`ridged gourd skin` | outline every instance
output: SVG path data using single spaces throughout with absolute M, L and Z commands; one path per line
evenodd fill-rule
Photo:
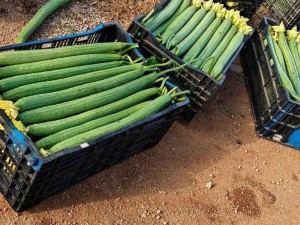
M 150 19 L 146 22 L 145 26 L 148 30 L 153 31 L 157 28 L 164 22 L 172 16 L 180 6 L 180 5 L 182 2 L 182 0 L 173 0 L 169 2 L 169 3 L 166 7 L 156 14 Z
M 152 101 L 148 105 L 129 116 L 124 118 L 119 121 L 100 127 L 95 129 L 70 138 L 63 141 L 53 146 L 49 151 L 50 155 L 51 154 L 55 153 L 61 150 L 78 146 L 81 144 L 95 140 L 101 137 L 114 131 L 118 130 L 134 123 L 142 120 L 162 110 L 172 103 L 172 97 L 167 95 L 163 95 Z
M 201 52 L 199 56 L 197 56 L 197 61 L 192 64 L 195 68 L 199 68 L 210 55 L 211 55 L 221 42 L 225 36 L 228 32 L 232 25 L 232 19 L 230 18 L 226 18 L 222 23 L 221 25 L 216 31 L 213 36 L 209 41 L 206 46 Z
M 280 64 L 277 54 L 275 50 L 274 44 L 276 43 L 277 44 L 275 40 L 274 41 L 270 34 L 270 30 L 266 32 L 266 37 L 268 45 L 268 47 L 271 53 L 273 59 L 275 63 L 275 66 L 279 75 L 283 86 L 288 90 L 291 95 L 295 100 L 300 102 L 300 97 L 298 96 L 297 95 L 295 91 L 292 83 L 289 77 L 288 76 L 286 71 L 284 71 Z M 281 53 L 281 49 L 279 49 L 280 51 Z M 280 48 L 279 45 L 278 47 Z
M 167 28 L 163 33 L 161 36 L 162 40 L 162 44 L 165 45 L 171 36 L 175 34 L 183 28 L 184 26 L 190 19 L 195 13 L 197 10 L 198 9 L 194 6 L 190 6 L 177 17 Z
M 275 52 L 281 67 L 284 71 L 285 73 L 287 72 L 286 69 L 285 61 L 281 50 L 278 44 L 274 39 L 273 42 L 274 50 Z
M 191 1 L 189 0 L 183 0 L 182 4 L 180 6 L 172 16 L 162 24 L 156 29 L 153 31 L 153 35 L 157 37 L 157 36 L 162 34 L 170 25 L 184 10 L 190 6 Z
M 67 57 L 75 56 L 79 55 L 96 54 L 115 52 L 122 50 L 122 49 L 131 47 L 134 44 L 119 42 L 106 42 L 108 43 L 102 42 L 104 43 L 99 43 L 79 45 L 67 46 L 57 48 L 43 49 L 32 50 L 12 51 L 4 52 L 0 53 L 0 66 L 22 64 L 48 60 Z
M 209 26 L 206 30 L 201 36 L 194 44 L 184 56 L 183 59 L 184 62 L 188 63 L 192 60 L 196 59 L 201 52 L 205 47 L 214 34 L 215 32 L 220 26 L 222 22 L 222 19 L 220 18 L 215 18 L 215 19 Z
M 284 33 L 279 33 L 278 38 L 278 44 L 282 52 L 286 63 L 288 74 L 291 80 L 295 91 L 298 96 L 300 96 L 300 71 L 297 71 L 297 68 L 291 52 L 288 45 L 286 38 Z
M 19 99 L 14 105 L 19 108 L 19 113 L 22 112 L 31 110 L 43 107 L 57 104 L 85 97 L 94 94 L 108 90 L 112 88 L 120 86 L 139 78 L 145 74 L 146 70 L 136 70 L 117 75 L 113 77 L 99 81 L 86 84 L 63 90 L 60 91 L 43 94 L 34 95 Z
M 245 36 L 242 32 L 238 32 L 233 38 L 230 42 L 226 49 L 217 61 L 210 74 L 214 79 L 219 79 L 221 74 L 232 58 L 235 53 L 241 45 L 243 42 Z
M 289 48 L 292 54 L 296 68 L 298 72 L 299 77 L 300 75 L 300 59 L 297 48 L 297 43 L 296 38 L 293 38 L 288 41 Z
M 2 94 L 3 98 L 8 100 L 15 101 L 25 97 L 40 94 L 49 93 L 62 90 L 84 84 L 98 81 L 112 77 L 119 74 L 142 68 L 144 66 L 141 64 L 133 64 L 131 65 L 127 65 L 120 67 L 113 68 L 105 70 L 93 72 L 72 77 L 62 79 L 31 84 L 19 87 L 20 88 L 13 89 Z
M 209 74 L 216 63 L 216 62 L 220 57 L 224 51 L 225 51 L 228 46 L 230 42 L 237 32 L 237 28 L 236 26 L 232 26 L 221 42 L 207 60 L 201 65 L 200 69 L 204 71 L 205 73 Z
M 93 64 L 100 63 L 115 61 L 121 61 L 123 58 L 123 56 L 119 54 L 90 54 L 84 55 L 74 56 L 43 61 L 30 63 L 22 64 L 0 67 L 0 79 L 21 75 L 25 74 L 41 72 L 49 71 L 80 66 Z
M 117 121 L 122 119 L 130 115 L 148 104 L 148 102 L 144 102 L 137 105 L 133 106 L 129 108 L 113 114 L 93 120 L 81 125 L 67 129 L 46 137 L 39 140 L 35 143 L 36 147 L 40 149 L 42 148 L 45 149 L 49 149 L 56 144 L 64 140 L 88 131 Z
M 38 10 L 34 16 L 29 22 L 22 30 L 18 36 L 16 42 L 17 44 L 22 43 L 27 41 L 28 39 L 35 31 L 44 21 L 48 16 L 58 9 L 71 1 L 72 0 L 50 0 Z
M 201 9 L 199 9 L 187 23 L 178 33 L 167 42 L 167 48 L 170 49 L 176 46 L 186 38 L 197 26 L 202 20 L 206 14 L 208 12 L 203 8 Z
M 177 46 L 176 46 L 174 50 L 172 51 L 175 55 L 180 56 L 184 55 L 191 47 L 201 36 L 206 30 L 215 18 L 216 14 L 214 11 L 209 11 L 202 20 L 192 32 Z
M 151 88 L 144 90 L 140 91 L 130 96 L 106 105 L 83 113 L 66 118 L 58 120 L 47 122 L 31 125 L 27 128 L 29 128 L 28 134 L 30 135 L 37 136 L 41 137 L 50 135 L 69 128 L 81 125 L 92 120 L 112 114 L 123 110 L 145 101 L 154 96 L 159 95 L 161 89 L 157 88 Z
M 21 113 L 18 117 L 23 124 L 28 125 L 61 119 L 103 106 L 105 105 L 129 96 L 145 88 L 154 83 L 159 76 L 162 76 L 158 73 L 153 73 L 140 78 L 135 80 L 124 85 L 99 93 L 95 94 L 82 98 L 63 103 L 50 106 L 44 107 Z
M 7 78 L 0 80 L 0 90 L 4 92 L 10 90 L 14 89 L 18 87 L 26 85 L 35 83 L 55 80 L 60 79 L 62 79 L 74 76 L 97 71 L 102 70 L 114 68 L 122 65 L 126 63 L 123 61 L 112 61 L 114 62 L 109 62 L 89 65 L 81 66 L 70 68 L 55 70 L 43 72 L 33 73 Z

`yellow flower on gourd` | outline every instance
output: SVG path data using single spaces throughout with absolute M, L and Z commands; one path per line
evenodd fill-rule
M 19 109 L 14 105 L 12 101 L 1 100 L 0 103 L 0 109 L 5 111 L 6 114 L 13 123 L 17 129 L 24 133 L 27 133 L 28 131 L 28 129 L 23 125 L 21 121 L 17 121 L 16 119 L 18 116 L 18 111 Z M 4 130 L 3 126 L 1 124 L 0 129 L 3 130 Z
M 299 32 L 296 40 L 299 45 L 300 43 L 300 34 Z
M 228 11 L 224 8 L 222 9 L 217 12 L 217 17 L 220 18 L 224 19 L 227 12 Z
M 215 5 L 213 1 L 211 0 L 207 1 L 203 3 L 203 8 L 208 11 L 209 10 L 211 10 L 214 5 Z
M 18 121 L 14 119 L 12 119 L 12 121 L 16 128 L 20 131 L 25 134 L 29 131 L 29 129 L 25 127 L 21 121 Z
M 279 26 L 272 26 L 273 31 L 277 33 L 284 33 L 286 30 L 283 22 L 281 22 Z
M 288 40 L 295 39 L 298 37 L 299 33 L 297 31 L 297 26 L 293 27 L 290 31 L 289 29 L 286 33 L 287 33 L 287 36 Z
M 218 3 L 217 3 L 213 4 L 213 6 L 211 7 L 211 11 L 213 11 L 217 13 L 218 12 L 223 9 L 223 6 L 225 5 Z
M 202 0 L 193 0 L 192 3 L 192 5 L 198 8 L 201 8 L 204 1 Z
M 232 7 L 234 7 L 240 4 L 237 2 L 226 1 L 226 5 L 230 7 L 231 8 Z

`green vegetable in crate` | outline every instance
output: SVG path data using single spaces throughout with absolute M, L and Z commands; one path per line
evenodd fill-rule
M 96 54 L 107 53 L 124 50 L 126 53 L 128 49 L 137 47 L 137 45 L 128 43 L 118 42 L 109 42 L 107 43 L 100 43 L 80 45 L 69 46 L 57 48 L 48 49 L 28 50 L 16 51 L 12 51 L 4 52 L 0 53 L 0 66 L 7 65 L 11 65 L 36 62 L 48 60 L 67 57 L 81 55 Z
M 119 54 L 89 54 L 87 55 L 82 55 L 55 59 L 23 64 L 0 67 L 0 79 L 26 74 L 33 73 L 42 72 L 61 69 L 93 64 L 107 62 L 115 61 L 119 61 L 123 60 L 127 58 L 127 55 L 123 56 Z
M 191 47 L 201 36 L 206 30 L 210 24 L 211 24 L 215 17 L 217 12 L 219 12 L 222 8 L 223 7 L 221 4 L 217 3 L 212 5 L 211 9 L 207 8 L 204 9 L 209 10 L 205 16 L 202 20 L 192 32 L 178 45 L 172 51 L 175 55 L 180 56 L 184 55 Z
M 75 67 L 63 69 L 49 71 L 43 72 L 33 73 L 17 76 L 7 78 L 0 80 L 0 90 L 3 91 L 7 91 L 22 86 L 35 83 L 55 80 L 60 79 L 62 79 L 74 76 L 97 71 L 114 68 L 120 66 L 127 64 L 129 62 L 121 61 L 112 61 L 114 62 L 110 62 L 88 65 Z
M 205 47 L 216 31 L 221 24 L 223 19 L 224 18 L 226 13 L 226 9 L 223 9 L 218 12 L 217 11 L 217 16 L 214 20 L 208 27 L 206 30 L 192 46 L 188 52 L 184 55 L 183 60 L 185 62 L 189 62 L 193 60 L 198 57 L 198 56 Z
M 180 6 L 172 16 L 166 21 L 162 24 L 156 29 L 153 32 L 154 35 L 157 36 L 162 34 L 170 25 L 178 16 L 190 6 L 191 1 L 189 0 L 183 0 Z
M 226 36 L 226 35 L 232 26 L 235 26 L 235 21 L 239 20 L 240 16 L 238 11 L 231 10 L 226 12 L 225 19 L 216 31 L 203 50 L 198 57 L 197 61 L 192 64 L 195 68 L 200 68 L 208 57 L 215 51 L 218 46 Z M 231 38 L 230 36 L 230 40 L 233 36 L 233 34 Z
M 198 9 L 194 6 L 190 6 L 175 19 L 167 28 L 163 33 L 161 36 L 163 46 L 164 45 L 165 45 L 171 36 L 180 31 L 182 27 L 186 24 L 195 13 L 197 10 Z
M 161 96 L 147 104 L 145 107 L 139 110 L 131 115 L 120 120 L 120 121 L 109 124 L 75 136 L 65 140 L 53 146 L 48 152 L 48 154 L 52 154 L 57 152 L 61 150 L 73 147 L 78 146 L 83 143 L 92 141 L 104 135 L 140 121 L 164 109 L 171 104 L 174 99 L 185 94 L 189 92 L 185 92 L 173 93 L 177 90 L 166 93 L 166 94 Z
M 252 28 L 248 26 L 244 26 L 243 28 L 239 30 L 239 31 L 230 42 L 228 46 L 217 61 L 210 74 L 213 78 L 218 80 L 222 77 L 222 73 L 225 68 L 228 64 L 229 62 L 232 58 L 235 53 L 241 45 L 243 43 L 245 35 L 247 35 L 252 32 Z
M 180 66 L 160 72 L 154 72 L 150 74 L 132 81 L 120 86 L 117 86 L 111 89 L 85 97 L 70 101 L 62 103 L 44 107 L 24 112 L 19 115 L 19 119 L 26 125 L 45 122 L 59 119 L 63 118 L 87 111 L 92 109 L 97 108 L 121 99 L 126 97 L 134 93 L 143 89 L 156 82 L 157 79 L 163 75 L 169 72 L 176 71 L 184 67 L 185 65 Z
M 132 64 L 114 68 L 79 75 L 67 78 L 49 81 L 36 83 L 31 84 L 22 86 L 8 91 L 3 93 L 2 95 L 4 99 L 15 101 L 22 98 L 29 96 L 40 94 L 49 93 L 62 90 L 84 84 L 98 81 L 112 77 L 122 73 L 128 72 L 134 70 L 142 69 L 144 65 L 140 64 Z
M 129 82 L 139 78 L 145 74 L 145 72 L 159 69 L 152 66 L 148 67 L 144 67 L 140 69 L 120 74 L 107 79 L 102 80 L 81 85 L 71 88 L 49 93 L 35 95 L 22 98 L 18 100 L 15 104 L 19 109 L 19 112 L 23 112 L 43 107 L 61 103 L 73 100 L 84 97 L 104 91 L 108 90 L 115 87 L 123 85 Z
M 171 0 L 167 6 L 162 10 L 156 14 L 150 19 L 145 23 L 146 28 L 150 30 L 151 31 L 153 31 L 174 14 L 181 4 L 182 2 L 182 0 Z
M 293 85 L 294 89 L 297 94 L 297 96 L 300 96 L 300 73 L 297 69 L 296 64 L 291 51 L 290 51 L 285 34 L 285 28 L 283 23 L 282 23 L 278 26 L 273 26 L 271 30 L 273 32 L 272 34 L 273 38 L 277 41 L 280 48 L 283 54 L 286 63 L 288 75 Z
M 279 61 L 278 52 L 282 50 L 279 48 L 279 51 L 277 51 L 276 53 L 274 45 L 277 42 L 271 36 L 272 28 L 270 27 L 268 31 L 266 33 L 267 42 L 273 59 L 275 63 L 275 66 L 277 70 L 281 80 L 282 84 L 289 92 L 294 99 L 300 102 L 300 98 L 295 91 L 293 85 L 288 76 L 286 71 L 284 71 Z
M 279 62 L 281 67 L 285 74 L 287 73 L 286 66 L 285 62 L 284 57 L 280 48 L 278 44 L 274 39 L 273 41 L 273 45 L 275 53 L 278 59 L 278 63 Z
M 115 122 L 124 118 L 134 113 L 138 110 L 144 107 L 148 104 L 148 102 L 144 102 L 137 105 L 133 106 L 129 108 L 113 114 L 93 120 L 84 124 L 64 130 L 54 134 L 46 137 L 40 140 L 35 143 L 37 147 L 38 148 L 49 149 L 56 144 L 64 140 L 80 134 L 97 128 Z
M 176 46 L 188 36 L 197 26 L 202 20 L 206 14 L 208 9 L 210 9 L 213 4 L 212 0 L 209 1 L 204 3 L 203 8 L 200 8 L 192 17 L 182 29 L 168 40 L 166 47 L 169 49 L 170 49 Z M 200 4 L 199 7 L 201 6 Z
M 19 115 L 19 119 L 26 125 L 45 122 L 59 119 L 74 115 L 80 113 L 105 105 L 121 99 L 126 97 L 139 91 L 147 87 L 155 82 L 162 74 L 160 73 L 153 73 L 128 83 L 100 93 L 95 94 L 85 97 L 67 102 L 41 108 L 36 109 L 29 111 L 24 112 Z
M 300 56 L 300 32 L 297 38 L 297 47 L 299 56 Z
M 297 31 L 297 27 L 295 27 L 291 30 L 288 30 L 287 33 L 288 44 L 293 57 L 295 61 L 296 69 L 297 67 L 298 74 L 300 77 L 300 58 L 298 53 L 297 44 L 297 38 L 299 34 Z
M 30 125 L 28 133 L 33 136 L 44 136 L 51 135 L 64 130 L 84 124 L 93 120 L 113 114 L 131 107 L 135 105 L 143 102 L 150 98 L 158 95 L 162 91 L 158 88 L 150 88 L 145 90 L 140 91 L 130 96 L 120 100 L 98 108 L 73 116 L 58 120 Z
M 245 26 L 247 25 L 247 23 L 248 19 L 242 18 L 237 17 L 238 19 L 234 21 L 234 24 L 230 29 L 219 45 L 217 47 L 210 57 L 206 59 L 202 66 L 199 68 L 205 72 L 205 73 L 210 74 L 211 71 L 216 64 L 216 63 L 226 49 L 233 38 L 237 33 L 238 28 L 241 29 Z
M 41 7 L 27 25 L 23 28 L 21 32 L 17 38 L 17 43 L 22 43 L 26 41 L 35 31 L 43 22 L 49 15 L 58 9 L 71 1 L 72 0 L 49 0 L 45 5 Z

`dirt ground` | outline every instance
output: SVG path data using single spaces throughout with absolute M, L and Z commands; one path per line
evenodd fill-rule
M 144 152 L 106 170 L 45 200 L 35 207 L 23 213 L 18 214 L 12 211 L 1 195 L 0 202 L 1 224 L 37 224 L 41 225 L 60 224 L 78 224 L 127 225 L 140 224 L 181 225 L 214 224 L 261 224 L 265 225 L 300 224 L 300 158 L 299 151 L 259 138 L 255 133 L 252 112 L 242 72 L 238 65 L 228 75 L 225 84 L 190 124 L 176 123 L 157 147 Z M 100 21 L 105 22 L 111 20 L 120 21 L 125 27 L 140 12 L 147 11 L 154 5 L 153 1 L 124 0 L 95 1 L 81 0 L 73 3 L 66 7 L 49 20 L 38 32 L 37 38 L 50 37 L 85 30 L 96 26 Z M 26 7 L 28 9 L 12 7 L 9 0 L 0 0 L 0 24 L 0 46 L 12 44 L 18 32 L 36 9 L 44 0 Z M 211 180 L 212 187 L 209 191 L 207 186 Z

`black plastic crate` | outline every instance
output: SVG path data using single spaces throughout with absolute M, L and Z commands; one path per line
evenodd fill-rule
M 109 134 L 89 143 L 85 143 L 80 146 L 62 151 L 48 157 L 43 158 L 30 138 L 19 132 L 6 115 L 4 111 L 0 110 L 0 122 L 5 129 L 6 133 L 0 132 L 2 140 L 1 145 L 5 145 L 4 149 L 0 151 L 0 191 L 13 209 L 18 212 L 22 211 L 36 204 L 46 197 L 73 184 L 86 178 L 107 167 L 143 150 L 145 150 L 159 143 L 163 137 L 172 125 L 181 115 L 190 101 L 186 98 L 185 102 L 181 102 L 171 105 L 166 109 L 144 120 Z M 28 43 L 0 48 L 0 51 L 9 50 L 35 49 L 44 48 L 54 48 L 69 45 L 94 43 L 99 42 L 122 41 L 132 42 L 130 37 L 123 28 L 114 23 L 109 23 L 98 27 L 94 30 L 79 34 Z M 137 49 L 132 55 L 136 57 L 142 56 Z M 168 82 L 167 84 L 171 89 L 174 85 Z
M 299 27 L 300 23 L 300 1 L 298 0 L 266 0 L 266 4 L 268 9 L 271 13 L 273 18 L 278 22 L 279 22 L 283 21 L 289 30 L 290 29 L 298 24 Z
M 222 0 L 218 2 L 220 2 L 226 5 L 226 2 L 235 2 L 236 4 L 237 5 L 232 8 L 238 10 L 239 10 L 244 17 L 251 18 L 253 17 L 259 8 L 265 0 L 236 0 L 234 1 Z
M 243 46 L 249 39 L 252 35 L 248 35 L 244 40 L 244 42 L 236 52 L 226 67 L 223 72 L 223 77 L 218 81 L 212 78 L 208 75 L 201 71 L 191 66 L 187 66 L 175 75 L 170 77 L 171 81 L 177 85 L 182 89 L 186 89 L 191 91 L 190 98 L 191 102 L 187 110 L 184 115 L 184 118 L 189 121 L 193 118 L 200 109 L 211 97 L 216 89 L 223 84 L 226 78 L 226 73 L 238 56 Z M 142 54 L 146 56 L 156 56 L 159 61 L 174 60 L 179 66 L 184 64 L 183 60 L 176 56 L 159 43 L 153 34 L 144 27 L 141 22 L 146 15 L 140 15 L 134 20 L 130 26 L 128 31 L 131 35 L 134 41 L 139 44 Z M 171 0 L 164 0 L 154 8 L 157 12 L 163 9 Z
M 241 53 L 241 60 L 244 70 L 246 81 L 250 96 L 255 119 L 257 133 L 263 137 L 300 149 L 300 103 L 294 101 L 282 85 L 274 65 L 270 63 L 272 56 L 267 44 L 265 46 L 265 35 L 267 24 L 274 25 L 277 23 L 265 17 L 256 30 L 255 30 L 251 39 L 245 46 Z

